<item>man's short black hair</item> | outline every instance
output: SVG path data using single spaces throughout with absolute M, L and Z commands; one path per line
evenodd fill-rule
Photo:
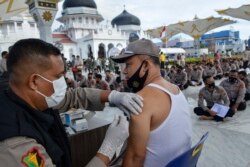
M 4 51 L 1 53 L 2 57 L 8 54 L 8 52 L 6 51 Z
M 238 71 L 236 70 L 230 70 L 230 73 L 238 73 Z
M 151 59 L 153 63 L 154 64 L 160 66 L 160 61 L 158 57 L 153 56 L 149 56 L 149 59 Z
M 11 75 L 15 69 L 18 70 L 20 69 L 17 67 L 29 65 L 31 64 L 34 65 L 38 68 L 42 68 L 47 69 L 45 68 L 50 68 L 51 64 L 49 61 L 49 57 L 52 55 L 57 56 L 61 56 L 60 54 L 60 50 L 51 44 L 46 42 L 39 39 L 25 39 L 17 41 L 12 47 L 11 46 L 7 63 L 7 68 Z
M 207 80 L 213 76 L 211 76 L 207 75 L 209 76 L 205 76 L 203 77 L 203 81 L 205 84 Z
M 102 79 L 102 75 L 100 74 L 96 74 L 96 76 L 95 77 L 99 79 Z
M 247 76 L 247 75 L 246 71 L 239 71 L 238 74 L 240 74 L 245 77 Z

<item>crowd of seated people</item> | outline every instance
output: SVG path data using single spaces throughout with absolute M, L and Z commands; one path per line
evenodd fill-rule
M 196 88 L 200 90 L 198 97 L 198 106 L 194 109 L 194 113 L 200 116 L 201 119 L 213 119 L 217 121 L 224 120 L 218 117 L 210 110 L 213 104 L 220 102 L 222 103 L 219 103 L 230 107 L 229 115 L 224 116 L 229 117 L 233 116 L 236 111 L 240 111 L 245 110 L 247 106 L 246 101 L 250 100 L 250 77 L 245 70 L 247 66 L 244 66 L 244 62 L 242 59 L 226 58 L 221 58 L 212 60 L 207 59 L 197 63 L 187 63 L 183 66 L 176 64 L 165 66 L 165 68 L 161 68 L 161 74 L 165 79 L 178 86 L 182 90 L 188 89 L 189 86 L 202 86 L 202 88 Z M 100 73 L 100 70 L 94 68 L 92 72 L 87 73 L 83 74 L 83 70 L 78 70 L 75 76 L 75 79 L 66 78 L 67 83 L 68 87 L 75 88 L 79 86 L 84 87 L 95 88 L 107 90 L 130 91 L 126 84 L 126 80 L 121 80 L 120 71 L 112 71 L 108 69 L 104 73 Z M 205 82 L 213 82 L 214 85 L 214 80 L 219 80 L 219 85 L 211 86 Z M 206 106 L 202 103 L 206 101 L 210 106 Z M 221 95 L 219 99 L 216 96 L 222 93 L 224 92 L 223 96 Z M 229 100 L 229 104 L 225 99 L 226 96 Z M 222 92 L 218 90 L 223 90 Z M 226 101 L 226 103 L 222 102 Z
M 250 100 L 250 75 L 247 74 L 246 69 L 249 66 L 244 66 L 242 59 L 227 58 L 214 61 L 209 60 L 196 63 L 191 63 L 187 64 L 183 67 L 177 64 L 165 69 L 161 69 L 161 73 L 164 78 L 173 83 L 179 86 L 180 90 L 188 89 L 188 86 L 199 86 L 203 85 L 198 95 L 198 106 L 194 109 L 194 113 L 201 117 L 199 119 L 211 119 L 222 122 L 223 118 L 217 116 L 211 109 L 214 104 L 217 103 L 230 107 L 228 113 L 225 117 L 231 117 L 238 111 L 244 111 L 247 107 L 246 101 Z M 218 80 L 219 84 L 215 86 L 215 80 Z M 206 102 L 207 106 L 203 103 Z

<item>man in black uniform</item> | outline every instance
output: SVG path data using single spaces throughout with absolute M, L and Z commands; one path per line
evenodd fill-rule
M 9 83 L 9 89 L 0 92 L 0 158 L 1 166 L 46 166 L 71 167 L 71 158 L 69 145 L 67 137 L 59 116 L 58 111 L 64 112 L 72 108 L 83 108 L 91 110 L 100 110 L 104 108 L 104 103 L 108 101 L 125 110 L 126 109 L 137 112 L 141 110 L 142 103 L 140 97 L 134 94 L 128 93 L 122 93 L 115 91 L 106 91 L 94 89 L 87 89 L 79 88 L 66 90 L 67 86 L 64 77 L 64 64 L 59 50 L 52 45 L 38 39 L 26 39 L 16 42 L 10 51 L 7 63 L 7 67 L 10 74 Z M 96 156 L 95 156 L 87 167 L 105 167 L 113 156 L 117 147 L 128 137 L 128 123 L 124 117 L 120 117 L 109 127 L 103 143 Z

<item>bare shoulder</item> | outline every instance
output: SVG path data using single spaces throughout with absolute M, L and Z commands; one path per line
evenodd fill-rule
M 240 84 L 240 88 L 241 86 L 242 88 L 245 87 L 245 83 L 241 80 L 239 80 Z
M 168 94 L 158 88 L 153 87 L 149 86 L 147 86 L 143 88 L 144 89 L 137 93 L 143 97 L 144 101 L 143 102 L 144 105 L 142 110 L 143 110 L 142 114 L 148 114 L 152 116 L 153 115 L 158 111 L 165 107 L 166 106 L 170 104 L 170 98 Z M 170 91 L 171 93 L 175 93 L 179 90 L 175 90 L 172 92 L 169 90 L 171 89 L 166 87 L 168 86 L 160 85 L 161 86 L 166 89 Z

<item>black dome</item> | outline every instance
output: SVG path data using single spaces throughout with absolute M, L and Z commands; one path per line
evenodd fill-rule
M 129 13 L 128 13 L 125 9 L 121 14 L 114 18 L 111 23 L 113 26 L 116 25 L 118 26 L 123 25 L 136 25 L 140 26 L 141 23 L 140 22 L 139 18 Z
M 96 3 L 92 0 L 65 0 L 63 4 L 63 9 L 69 8 L 72 7 L 86 7 L 93 8 L 97 9 Z

